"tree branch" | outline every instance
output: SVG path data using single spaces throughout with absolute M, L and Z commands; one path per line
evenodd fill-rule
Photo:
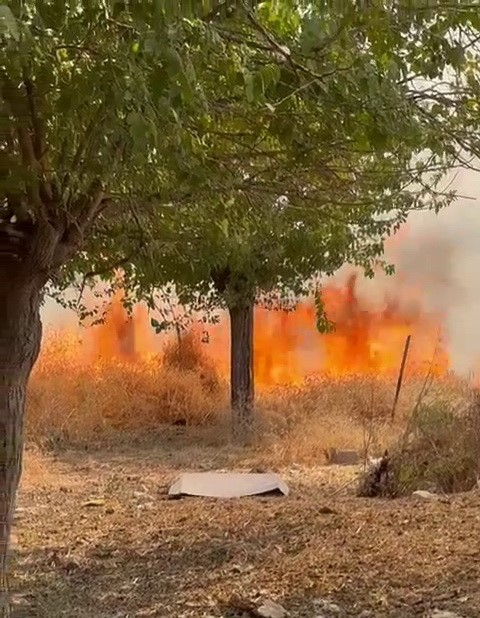
M 100 180 L 97 177 L 91 184 L 84 199 L 81 202 L 78 214 L 76 218 L 76 224 L 83 234 L 92 224 L 101 211 L 107 207 L 108 203 L 104 204 L 108 197 Z
M 41 121 L 38 115 L 36 101 L 34 84 L 30 78 L 26 75 L 26 71 L 24 69 L 24 79 L 25 89 L 28 107 L 30 112 L 31 122 L 33 132 L 33 136 L 32 140 L 34 153 L 37 161 L 41 162 L 42 158 L 45 153 L 45 146 L 44 133 Z
M 126 256 L 116 261 L 96 270 L 92 270 L 84 274 L 77 303 L 77 308 L 78 308 L 82 299 L 86 284 L 88 280 L 112 272 L 130 262 L 134 256 L 138 254 L 146 245 L 145 241 L 142 240 L 135 249 Z
M 41 166 L 39 161 L 36 156 L 33 139 L 32 140 L 28 95 L 25 82 L 21 88 L 16 87 L 5 73 L 2 76 L 2 84 L 1 93 L 10 110 L 9 116 L 14 117 L 14 129 L 17 135 L 20 152 L 20 156 L 23 167 L 31 172 L 29 182 L 27 182 L 27 194 L 40 220 L 44 222 L 48 221 L 48 216 L 46 208 L 41 198 L 40 190 L 41 172 Z
M 327 78 L 332 76 L 339 71 L 345 71 L 350 69 L 354 65 L 354 60 L 348 67 L 336 67 L 323 74 L 318 73 L 306 67 L 292 58 L 290 50 L 287 46 L 281 45 L 257 19 L 252 11 L 243 2 L 243 7 L 248 19 L 253 26 L 268 42 L 271 46 L 273 52 L 282 57 L 284 61 L 288 63 L 296 72 L 300 72 L 318 81 L 323 81 Z

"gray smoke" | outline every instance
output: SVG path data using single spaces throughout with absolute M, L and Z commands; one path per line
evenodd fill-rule
M 381 274 L 373 280 L 361 280 L 357 288 L 363 301 L 379 308 L 388 296 L 394 296 L 401 306 L 403 302 L 408 302 L 412 295 L 402 291 L 411 286 L 416 287 L 427 311 L 444 314 L 444 329 L 453 369 L 464 376 L 480 365 L 480 173 L 462 170 L 452 179 L 452 188 L 456 189 L 458 196 L 453 204 L 438 214 L 428 211 L 417 212 L 410 216 L 406 232 L 402 232 L 399 241 L 386 246 L 386 259 L 395 265 L 396 275 L 389 277 Z M 346 270 L 338 275 L 342 279 L 348 274 Z

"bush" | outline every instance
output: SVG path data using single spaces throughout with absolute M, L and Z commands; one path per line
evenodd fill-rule
M 164 349 L 163 358 L 163 365 L 174 370 L 185 372 L 191 372 L 197 374 L 203 386 L 207 391 L 215 394 L 219 392 L 224 385 L 212 360 L 207 355 L 203 347 L 199 336 L 192 330 L 184 333 L 178 338 L 167 343 Z
M 36 366 L 29 385 L 27 417 L 28 436 L 38 444 L 54 449 L 67 445 L 88 443 L 115 434 L 123 433 L 127 438 L 135 432 L 149 433 L 164 424 L 204 425 L 213 422 L 226 408 L 227 389 L 218 376 L 208 358 L 201 356 L 194 343 L 190 344 L 189 362 L 185 347 L 180 354 L 173 343 L 168 347 L 166 357 L 156 356 L 140 358 L 133 361 L 115 358 L 94 359 L 85 352 L 81 342 L 76 337 L 64 334 L 60 336 L 49 336 L 44 343 L 42 354 Z M 184 365 L 173 360 L 182 353 Z
M 394 446 L 388 461 L 388 484 L 380 485 L 378 491 L 373 491 L 368 480 L 372 475 L 372 470 L 368 470 L 361 479 L 359 494 L 364 495 L 385 495 L 394 496 L 408 494 L 415 490 L 422 489 L 444 493 L 467 491 L 475 487 L 480 473 L 480 398 L 476 392 L 471 402 L 458 409 L 448 401 L 439 401 L 428 404 L 418 404 L 404 433 Z

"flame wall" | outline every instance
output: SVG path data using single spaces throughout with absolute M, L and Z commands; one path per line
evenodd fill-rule
M 480 210 L 477 205 L 480 194 L 480 180 L 471 173 L 462 173 L 454 180 L 461 191 L 473 199 L 461 199 L 437 216 L 426 211 L 410 217 L 408 226 L 387 245 L 387 259 L 396 265 L 397 275 L 390 277 L 380 274 L 372 280 L 366 280 L 346 267 L 325 284 L 324 293 L 327 314 L 336 325 L 336 333 L 322 336 L 316 331 L 313 303 L 302 303 L 294 313 L 256 311 L 255 348 L 255 362 L 257 377 L 261 383 L 299 382 L 312 373 L 327 372 L 337 375 L 352 372 L 397 372 L 406 336 L 412 334 L 412 344 L 409 359 L 410 370 L 423 371 L 433 361 L 437 373 L 451 368 L 463 374 L 477 370 L 480 359 L 480 335 L 478 325 L 480 310 Z M 87 332 L 84 338 L 92 346 L 95 354 L 133 359 L 137 356 L 160 351 L 164 339 L 152 335 L 145 310 L 139 307 L 130 321 L 119 306 L 114 304 L 106 324 Z M 217 327 L 209 329 L 209 343 L 204 347 L 224 373 L 228 367 L 228 323 L 224 320 Z M 59 324 L 58 312 L 50 323 Z

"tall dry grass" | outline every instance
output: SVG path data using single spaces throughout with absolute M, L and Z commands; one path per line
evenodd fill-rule
M 162 356 L 153 356 L 132 361 L 113 359 L 94 359 L 86 353 L 80 341 L 72 333 L 51 333 L 46 338 L 41 356 L 30 381 L 27 418 L 27 435 L 31 442 L 51 448 L 94 443 L 104 440 L 120 439 L 129 440 L 134 436 L 160 435 L 167 425 L 178 424 L 203 428 L 195 432 L 196 439 L 204 435 L 210 444 L 224 445 L 228 437 L 228 386 L 217 372 L 200 341 L 192 334 L 167 345 Z M 425 385 L 424 376 L 410 376 L 405 380 L 394 423 L 390 419 L 396 377 L 354 376 L 342 378 L 323 376 L 305 382 L 302 386 L 289 386 L 258 390 L 257 417 L 257 444 L 271 465 L 290 462 L 317 463 L 322 460 L 324 450 L 330 448 L 352 448 L 371 453 L 386 447 L 403 431 L 407 419 Z M 451 377 L 433 381 L 422 395 L 426 400 L 463 398 L 462 384 Z
M 199 347 L 189 342 L 190 365 L 180 370 L 172 350 L 167 350 L 163 361 L 158 355 L 137 360 L 95 359 L 85 355 L 81 342 L 73 334 L 54 333 L 47 336 L 41 354 L 30 381 L 27 414 L 27 433 L 34 441 L 52 446 L 85 443 L 109 437 L 122 431 L 127 436 L 140 431 L 148 432 L 166 423 L 184 422 L 192 425 L 212 422 L 226 407 L 226 389 Z

